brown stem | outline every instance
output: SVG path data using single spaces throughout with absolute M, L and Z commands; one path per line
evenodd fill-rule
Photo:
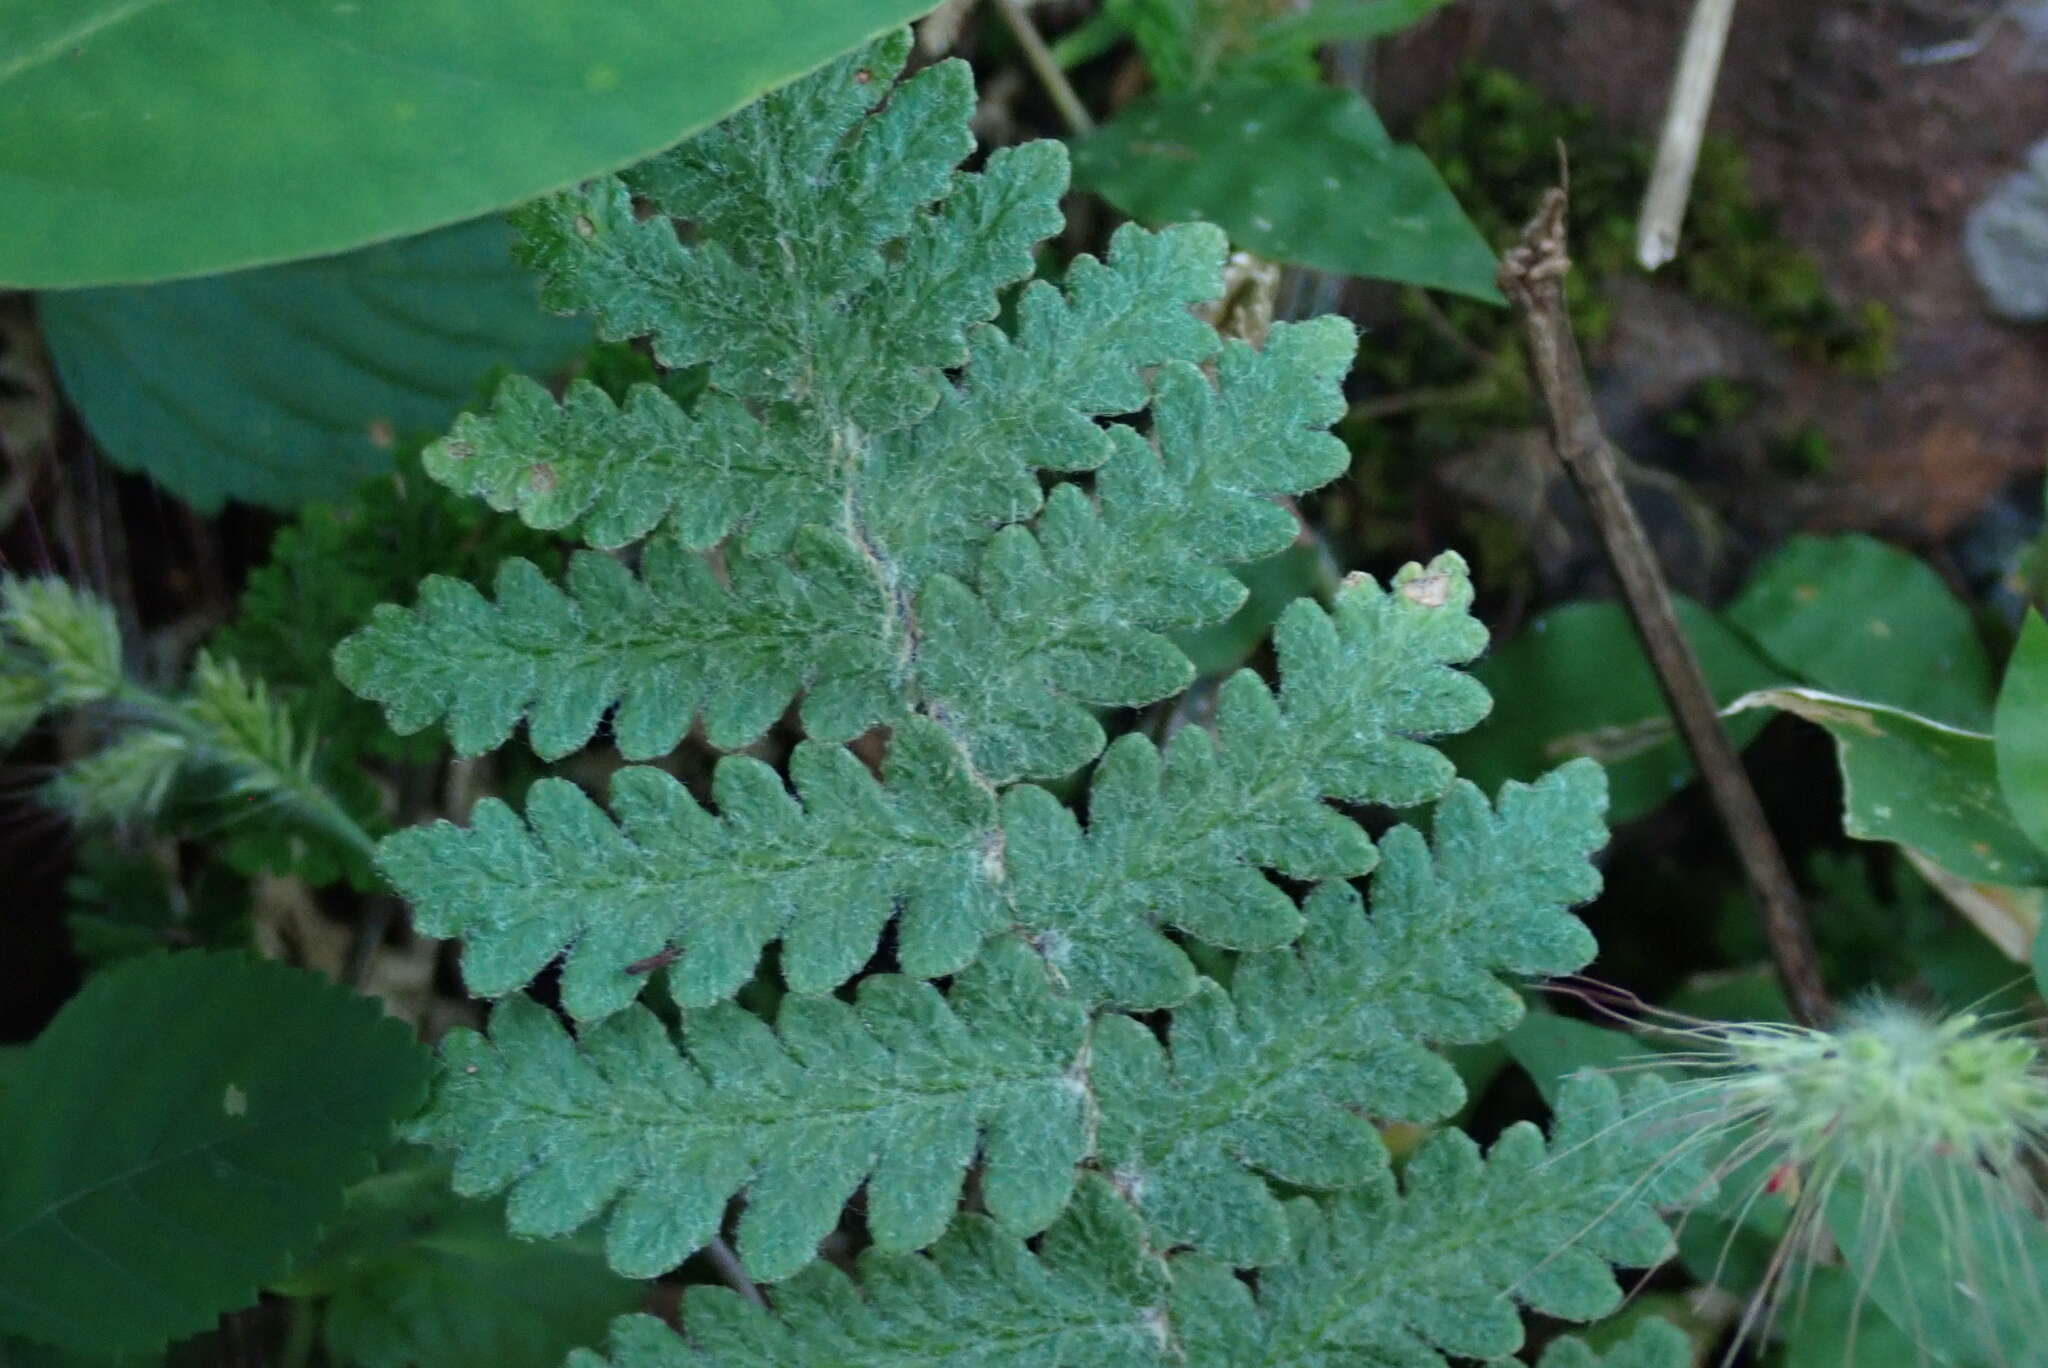
M 1619 478 L 1616 454 L 1598 422 L 1567 312 L 1563 280 L 1567 272 L 1565 191 L 1552 188 L 1516 246 L 1504 256 L 1497 277 L 1521 327 L 1533 379 L 1546 409 L 1553 448 L 1588 508 L 1663 693 L 1743 866 L 1787 1001 L 1797 1020 L 1818 1025 L 1829 1016 L 1829 1005 L 1796 887 L 1737 755 L 1720 724 L 1717 706 L 1677 620 L 1661 568 Z
M 1024 8 L 1023 0 L 996 0 L 996 8 L 1018 43 L 1029 65 L 1071 133 L 1081 135 L 1093 131 L 1094 121 Z
M 723 1238 L 714 1236 L 702 1251 L 718 1271 L 722 1279 L 743 1297 L 757 1306 L 766 1307 L 768 1304 L 758 1285 L 748 1276 L 738 1255 Z

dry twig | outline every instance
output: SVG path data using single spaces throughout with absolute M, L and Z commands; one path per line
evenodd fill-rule
M 1736 0 L 1695 0 L 1676 72 L 1654 167 L 1639 217 L 1637 240 L 1638 261 L 1646 270 L 1654 270 L 1674 258 Z
M 1616 454 L 1598 422 L 1567 312 L 1564 281 L 1570 265 L 1566 250 L 1566 191 L 1554 187 L 1499 268 L 1498 283 L 1512 306 L 1522 332 L 1535 385 L 1545 407 L 1553 448 L 1588 508 L 1622 590 L 1623 599 L 1686 744 L 1735 847 L 1757 905 L 1780 982 L 1795 1017 L 1809 1025 L 1824 1022 L 1830 1010 L 1796 887 L 1734 748 L 1723 731 L 1715 701 L 1677 621 L 1664 575 L 1619 477 Z

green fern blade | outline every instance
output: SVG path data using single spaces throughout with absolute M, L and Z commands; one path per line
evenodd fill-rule
M 942 392 L 940 405 L 923 424 L 876 440 L 855 475 L 855 502 L 872 542 L 888 549 L 893 573 L 905 584 L 922 585 L 936 572 L 971 580 L 982 548 L 995 529 L 1032 518 L 1044 497 L 1037 470 L 1089 471 L 1111 455 L 1111 436 L 1095 419 L 1141 410 L 1151 397 L 1147 371 L 1170 362 L 1201 362 L 1220 346 L 1214 332 L 1189 311 L 1219 294 L 1224 241 L 1210 225 L 1186 225 L 1153 233 L 1128 224 L 1117 231 L 1104 261 L 1082 256 L 1069 265 L 1062 287 L 1035 281 L 1018 298 L 1013 337 L 990 325 L 970 329 L 968 362 L 958 390 Z
M 1122 738 L 1097 767 L 1087 829 L 1044 790 L 1023 785 L 996 803 L 945 734 L 948 710 L 897 725 L 884 788 L 843 750 L 806 742 L 792 764 L 801 804 L 758 762 L 736 758 L 720 765 L 714 819 L 655 771 L 627 771 L 614 785 L 615 826 L 574 787 L 558 780 L 535 786 L 524 822 L 496 800 L 479 805 L 468 832 L 444 822 L 392 835 L 380 847 L 379 866 L 416 907 L 423 930 L 464 939 L 464 974 L 471 992 L 494 997 L 520 986 L 565 951 L 564 1007 L 586 1021 L 623 1008 L 638 992 L 637 962 L 673 950 L 672 986 L 684 1006 L 708 1006 L 740 988 L 769 940 L 783 939 L 783 972 L 798 993 L 832 991 L 865 964 L 894 911 L 902 971 L 926 979 L 959 970 L 998 928 L 1017 927 L 1080 1002 L 1153 1009 L 1186 1000 L 1197 988 L 1192 962 L 1164 931 L 1169 926 L 1228 950 L 1261 950 L 1291 942 L 1303 924 L 1292 899 L 1258 871 L 1267 867 L 1297 880 L 1341 879 L 1368 873 L 1376 857 L 1362 830 L 1325 800 L 1408 806 L 1444 792 L 1451 769 L 1423 739 L 1472 725 L 1488 706 L 1483 689 L 1456 667 L 1483 644 L 1462 563 L 1450 555 L 1397 576 L 1391 591 L 1359 577 L 1326 612 L 1304 601 L 1284 614 L 1277 638 L 1283 683 L 1277 698 L 1249 672 L 1227 683 L 1219 700 L 1218 739 L 1186 728 L 1163 755 L 1141 736 Z M 1594 816 L 1555 837 L 1567 860 L 1601 839 L 1595 797 L 1580 807 Z M 1532 974 L 1571 957 L 1534 947 L 1511 966 Z M 404 624 L 442 651 L 454 634 L 431 618 Z M 632 583 L 614 561 L 589 557 L 606 582 Z M 633 737 L 631 693 L 615 727 L 623 749 Z M 822 683 L 805 702 L 807 720 L 833 702 Z M 1085 712 L 1078 744 L 1101 735 Z M 1433 1038 L 1480 1038 L 1446 1026 Z M 1483 972 L 1478 993 L 1505 991 Z M 1522 913 L 1486 905 L 1503 924 Z M 688 717 L 687 696 L 665 716 Z M 1454 794 L 1445 822 L 1465 809 Z
M 1368 1117 L 1429 1124 L 1458 1109 L 1465 1097 L 1452 1068 L 1428 1047 L 1440 1041 L 1480 1039 L 1476 1019 L 1501 1034 L 1519 1017 L 1520 1002 L 1501 974 L 1574 972 L 1592 958 L 1593 946 L 1568 907 L 1597 894 L 1600 879 L 1589 858 L 1604 842 L 1605 776 L 1584 760 L 1560 769 L 1533 786 L 1508 785 L 1497 812 L 1469 785 L 1456 785 L 1439 806 L 1435 855 L 1412 828 L 1397 828 L 1382 839 L 1369 919 L 1349 884 L 1325 883 L 1302 909 L 1307 925 L 1298 949 L 1272 949 L 1240 959 L 1228 994 L 1210 982 L 1174 1012 L 1168 1048 L 1133 1020 L 1108 1017 L 1095 1032 L 1094 1073 L 1100 1159 L 1133 1193 L 1157 1245 L 1185 1244 L 1237 1266 L 1268 1264 L 1289 1251 L 1284 1209 L 1260 1174 L 1303 1189 L 1336 1190 L 1371 1183 L 1386 1167 L 1386 1154 Z
M 572 1357 L 573 1368 L 961 1368 L 1161 1368 L 1171 1363 L 1216 1368 L 1364 1367 L 1443 1368 L 1453 1355 L 1493 1358 L 1512 1353 L 1522 1341 L 1514 1301 L 1570 1319 L 1599 1313 L 1620 1299 L 1605 1259 L 1638 1265 L 1663 1258 L 1670 1241 L 1652 1208 L 1698 1178 L 1615 1126 L 1622 1112 L 1613 1088 L 1597 1078 L 1568 1085 L 1550 1149 L 1534 1126 L 1513 1127 L 1486 1156 L 1461 1135 L 1445 1132 L 1424 1145 L 1399 1185 L 1387 1171 L 1366 1191 L 1321 1203 L 1296 1198 L 1285 1211 L 1294 1252 L 1287 1262 L 1261 1269 L 1256 1292 L 1226 1265 L 1196 1254 L 1163 1255 L 1109 1181 L 1087 1177 L 1033 1254 L 989 1218 L 965 1215 L 928 1255 L 865 1252 L 855 1278 L 818 1264 L 777 1288 L 773 1313 L 721 1288 L 692 1288 L 685 1296 L 680 1333 L 645 1315 L 615 1321 L 608 1358 L 586 1352 Z M 1667 1328 L 1643 1330 L 1605 1360 L 1617 1368 L 1676 1368 L 1682 1337 Z M 1552 1353 L 1560 1365 L 1598 1363 L 1572 1346 Z
M 1452 780 L 1451 767 L 1423 739 L 1473 726 L 1490 704 L 1482 688 L 1455 667 L 1484 646 L 1485 631 L 1465 613 L 1471 592 L 1462 561 L 1448 554 L 1427 569 L 1405 569 L 1387 592 L 1362 575 L 1346 586 L 1329 613 L 1304 600 L 1284 613 L 1276 638 L 1282 684 L 1277 698 L 1248 671 L 1228 681 L 1220 693 L 1216 740 L 1193 728 L 1181 730 L 1163 756 L 1144 737 L 1127 735 L 1108 750 L 1097 770 L 1086 831 L 1044 791 L 1022 786 L 1005 795 L 1003 821 L 1017 918 L 1073 993 L 1088 1001 L 1151 1009 L 1185 1000 L 1196 988 L 1193 966 L 1161 928 L 1172 926 L 1223 948 L 1256 950 L 1286 944 L 1303 925 L 1291 899 L 1257 872 L 1268 867 L 1296 879 L 1342 879 L 1368 873 L 1376 856 L 1362 829 L 1327 806 L 1326 799 L 1405 806 L 1436 798 Z
M 608 709 L 618 706 L 613 735 L 627 759 L 651 758 L 671 750 L 700 712 L 711 744 L 732 750 L 754 741 L 819 673 L 832 673 L 831 711 L 813 731 L 844 739 L 897 712 L 884 645 L 868 625 L 886 616 L 873 581 L 855 550 L 827 534 L 801 538 L 794 563 L 729 557 L 730 588 L 720 585 L 704 562 L 666 538 L 650 543 L 638 578 L 617 561 L 593 552 L 573 556 L 563 588 L 522 559 L 501 565 L 493 603 L 464 583 L 436 576 L 424 580 L 416 609 L 380 604 L 370 624 L 336 647 L 335 671 L 353 691 L 384 706 L 390 726 L 402 736 L 444 719 L 457 753 L 474 756 L 504 743 L 524 718 L 536 753 L 554 759 L 587 744 Z
M 1538 1368 L 1688 1368 L 1694 1361 L 1694 1346 L 1686 1334 L 1668 1321 L 1647 1318 L 1631 1334 L 1605 1354 L 1599 1354 L 1582 1341 L 1570 1338 L 1553 1341 L 1545 1351 Z
M 1325 429 L 1344 410 L 1340 382 L 1356 345 L 1348 323 L 1329 319 L 1276 328 L 1263 352 L 1233 342 L 1220 359 L 1216 385 L 1185 362 L 1163 368 L 1154 409 L 1160 444 L 1157 452 L 1129 428 L 1109 429 L 1111 454 L 1096 478 L 1097 503 L 1069 485 L 1053 491 L 1034 537 L 1019 526 L 996 534 L 982 557 L 979 604 L 935 581 L 920 605 L 919 681 L 935 712 L 958 719 L 978 768 L 996 782 L 1060 776 L 1093 758 L 1102 741 L 1086 706 L 1143 706 L 1185 688 L 1193 670 L 1163 632 L 1222 621 L 1241 603 L 1246 589 L 1223 567 L 1283 550 L 1299 531 L 1295 519 L 1270 497 L 1313 489 L 1345 468 L 1349 453 Z
M 610 549 L 640 538 L 674 513 L 677 538 L 694 549 L 720 540 L 750 505 L 754 493 L 801 508 L 815 506 L 818 478 L 790 454 L 791 445 L 734 401 L 711 395 L 690 416 L 653 384 L 634 385 L 622 406 L 589 381 L 574 382 L 558 405 L 537 382 L 514 376 L 499 386 L 488 415 L 463 414 L 450 436 L 430 445 L 423 454 L 427 475 L 458 493 L 473 495 L 539 529 L 555 530 L 577 523 L 590 545 Z
M 1268 1334 L 1249 1364 L 1412 1363 L 1438 1368 L 1449 1358 L 1493 1360 L 1514 1353 L 1523 1339 L 1515 1302 L 1563 1320 L 1588 1321 L 1610 1313 L 1622 1299 L 1608 1265 L 1643 1267 L 1669 1256 L 1670 1238 L 1655 1208 L 1698 1190 L 1704 1165 L 1625 1125 L 1621 1099 L 1608 1080 L 1585 1076 L 1565 1085 L 1549 1148 L 1537 1128 L 1524 1122 L 1508 1129 L 1486 1154 L 1459 1131 L 1439 1132 L 1412 1157 L 1398 1186 L 1391 1175 L 1321 1206 L 1304 1200 L 1289 1204 L 1292 1259 L 1260 1271 L 1260 1296 Z
M 614 1323 L 609 1360 L 589 1351 L 571 1357 L 576 1368 L 863 1368 L 1049 1368 L 1160 1368 L 1172 1361 L 1164 1336 L 1165 1266 L 1142 1249 L 1129 1213 L 1101 1181 L 1091 1179 L 1034 1256 L 986 1217 L 965 1216 L 928 1257 L 866 1252 L 858 1264 L 858 1283 L 831 1266 L 817 1265 L 777 1289 L 777 1315 L 721 1288 L 696 1287 L 686 1293 L 683 1337 L 650 1316 L 626 1317 Z
M 896 731 L 884 787 L 844 748 L 804 742 L 791 760 L 799 802 L 767 766 L 742 756 L 725 760 L 715 773 L 716 818 L 700 808 L 677 781 L 654 769 L 624 769 L 612 781 L 613 824 L 574 784 L 547 778 L 530 791 L 524 822 L 496 798 L 480 803 L 467 830 L 442 822 L 394 834 L 379 847 L 378 866 L 415 907 L 419 926 L 430 935 L 463 938 L 465 982 L 472 993 L 493 998 L 517 988 L 565 952 L 562 1004 L 577 1019 L 594 1020 L 628 1006 L 646 981 L 633 966 L 665 952 L 675 955 L 669 983 L 682 1006 L 707 1006 L 728 998 L 753 975 L 764 945 L 781 937 L 783 976 L 796 993 L 830 992 L 871 959 L 885 921 L 899 915 L 899 958 L 907 973 L 929 978 L 963 969 L 989 934 L 1007 921 L 992 856 L 1000 841 L 992 798 L 968 774 L 955 747 L 929 722 L 909 721 Z
M 456 1151 L 457 1190 L 476 1196 L 511 1187 L 507 1222 L 521 1235 L 564 1235 L 610 1208 L 607 1255 L 620 1273 L 647 1277 L 669 1269 L 714 1237 L 727 1200 L 744 1189 L 750 1198 L 739 1228 L 739 1252 L 754 1277 L 787 1278 L 807 1263 L 857 1187 L 868 1184 L 870 1233 L 882 1250 L 920 1249 L 940 1237 L 953 1213 L 967 1163 L 985 1155 L 987 1208 L 1006 1228 L 1023 1235 L 1045 1228 L 1066 1202 L 1086 1140 L 1079 1068 L 1087 1026 L 1079 1006 L 1052 996 L 1041 968 L 1022 946 L 996 947 L 958 978 L 948 999 L 916 981 L 886 975 L 864 979 L 855 1007 L 830 997 L 787 999 L 775 1030 L 733 1005 L 686 1015 L 680 1052 L 651 1013 L 634 1007 L 572 1039 L 546 1010 L 520 996 L 495 1009 L 488 1038 L 464 1031 L 446 1041 L 436 1096 L 413 1133 L 418 1140 Z

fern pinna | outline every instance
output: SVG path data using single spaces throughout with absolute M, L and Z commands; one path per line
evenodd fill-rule
M 498 999 L 487 1034 L 456 1032 L 418 1137 L 453 1151 L 463 1191 L 506 1190 L 515 1230 L 553 1236 L 599 1221 L 618 1270 L 659 1275 L 717 1238 L 737 1197 L 737 1252 L 775 1308 L 693 1288 L 679 1336 L 646 1319 L 620 1322 L 618 1364 L 1422 1364 L 1511 1353 L 1521 1340 L 1515 1300 L 1564 1318 L 1600 1316 L 1619 1296 L 1603 1259 L 1641 1265 L 1665 1251 L 1653 1205 L 1686 1182 L 1641 1153 L 1604 1081 L 1569 1088 L 1551 1141 L 1517 1128 L 1482 1155 L 1455 1130 L 1428 1139 L 1396 1182 L 1375 1121 L 1439 1122 L 1464 1100 L 1436 1045 L 1497 1038 L 1521 1012 L 1503 977 L 1577 970 L 1594 947 L 1569 908 L 1596 892 L 1605 781 L 1588 761 L 1486 799 L 1422 739 L 1473 726 L 1489 701 L 1460 667 L 1485 645 L 1457 556 L 1291 606 L 1276 626 L 1277 687 L 1246 670 L 1220 685 L 1213 727 L 1106 740 L 1103 713 L 1172 697 L 1193 673 L 1169 634 L 1226 618 L 1245 594 L 1228 567 L 1285 549 L 1298 525 L 1281 500 L 1338 476 L 1348 458 L 1331 434 L 1355 337 L 1340 319 L 1276 325 L 1262 348 L 1219 339 L 1192 308 L 1218 295 L 1225 242 L 1208 226 L 1119 230 L 1107 255 L 1030 284 L 1037 244 L 1059 228 L 1066 157 L 1052 142 L 1002 149 L 969 174 L 971 78 L 952 61 L 895 84 L 909 41 L 901 33 L 829 66 L 642 167 L 525 208 L 517 217 L 550 307 L 594 313 L 607 338 L 647 338 L 662 366 L 703 368 L 703 396 L 687 407 L 647 384 L 616 402 L 586 382 L 559 399 L 518 378 L 426 454 L 433 478 L 586 543 L 557 582 L 523 559 L 503 563 L 490 592 L 432 577 L 412 608 L 386 605 L 336 652 L 340 674 L 405 733 L 441 721 L 465 754 L 503 746 L 521 722 L 540 756 L 562 757 L 606 729 L 628 761 L 659 761 L 696 726 L 717 750 L 749 748 L 794 705 L 803 734 L 784 772 L 743 754 L 719 762 L 708 806 L 657 764 L 619 769 L 603 806 L 566 778 L 383 841 L 378 860 L 429 933 L 460 938 L 471 990 Z M 861 1193 L 869 1247 L 850 1276 L 816 1256 Z M 1350 811 L 1435 802 L 1430 836 L 1400 825 L 1374 843 Z M 559 959 L 562 1019 L 518 990 Z M 672 1002 L 637 1002 L 658 975 Z

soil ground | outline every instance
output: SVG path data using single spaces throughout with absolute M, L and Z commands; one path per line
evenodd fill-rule
M 1839 457 L 1823 479 L 1753 484 L 1742 499 L 1765 520 L 1816 530 L 1864 529 L 1928 548 L 1960 530 L 2048 454 L 2048 329 L 2007 326 L 1991 318 L 1963 262 L 1960 236 L 1969 207 L 2019 166 L 2029 145 L 2048 134 L 2048 42 L 2031 39 L 1987 0 L 1754 0 L 1738 9 L 1710 125 L 1744 150 L 1759 194 L 1777 209 L 1784 234 L 1815 257 L 1828 284 L 1844 298 L 1882 300 L 1898 320 L 1897 367 L 1879 380 L 1858 380 L 1799 365 L 1769 376 L 1783 403 L 1810 416 Z M 1460 61 L 1502 65 L 1554 97 L 1587 105 L 1613 124 L 1655 138 L 1689 5 L 1679 0 L 1468 0 L 1391 48 L 1378 64 L 1376 95 L 1394 118 L 1430 100 Z M 1653 283 L 1624 292 L 1614 333 L 1601 355 L 1614 431 L 1628 431 L 1630 408 L 1662 408 L 1696 379 L 1745 364 L 1771 370 L 1770 349 L 1753 345 L 1740 321 L 1703 311 Z M 1994 23 L 1977 55 L 1944 62 L 1912 61 L 1913 52 L 1969 36 Z

